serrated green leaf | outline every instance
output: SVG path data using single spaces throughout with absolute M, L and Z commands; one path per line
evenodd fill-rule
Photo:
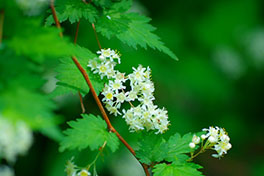
M 91 114 L 89 115 L 84 114 L 86 115 L 82 115 L 83 119 L 77 119 L 76 121 L 72 121 L 68 122 L 68 123 L 71 128 L 68 129 L 64 131 L 65 136 L 61 143 L 60 150 L 63 151 L 66 149 L 77 149 L 81 150 L 86 148 L 88 147 L 92 150 L 93 150 L 97 149 L 102 146 L 105 141 L 107 141 L 107 147 L 109 147 L 113 153 L 115 151 L 118 149 L 119 141 L 115 134 L 107 131 L 107 126 L 104 120 Z
M 79 0 L 62 0 L 64 1 L 60 1 L 56 2 L 55 6 L 56 10 L 56 14 L 60 23 L 65 22 L 63 21 L 69 20 L 71 24 L 72 23 L 78 22 L 80 19 L 84 19 L 89 21 L 90 23 L 94 23 L 96 19 L 98 16 L 98 12 L 96 8 L 90 3 L 86 4 L 83 1 Z M 54 24 L 54 20 L 52 15 L 50 15 L 46 20 L 46 25 L 49 25 L 47 26 Z
M 190 164 L 188 163 L 180 165 L 174 164 L 166 165 L 168 164 L 162 163 L 164 164 L 159 164 L 154 166 L 153 173 L 154 171 L 154 176 L 202 176 L 202 173 L 196 169 L 201 168 L 199 165 L 194 164 Z
M 79 90 L 82 95 L 86 94 L 89 92 L 89 88 L 83 76 L 70 57 L 69 57 L 61 59 L 60 65 L 55 70 L 59 73 L 56 77 L 58 80 L 56 89 L 50 94 L 53 96 L 57 96 L 70 93 L 76 94 Z M 97 56 L 87 49 L 79 46 L 75 46 L 73 52 L 82 66 L 87 72 L 94 88 L 97 94 L 99 94 L 103 88 L 104 86 L 105 80 L 101 80 L 100 76 L 96 74 L 93 74 L 87 66 L 89 60 L 94 58 L 97 57 Z
M 181 135 L 177 133 L 176 134 L 170 137 L 167 144 L 168 146 L 168 151 L 167 155 L 165 159 L 168 161 L 180 162 L 187 159 L 188 158 L 185 154 L 190 152 L 191 150 L 189 146 L 189 144 L 191 140 L 193 135 L 191 133 L 185 134 L 185 135 L 181 137 Z
M 110 13 L 112 9 L 113 12 L 125 12 L 129 10 L 131 8 L 132 4 L 132 0 L 121 0 L 120 2 L 116 2 L 111 6 Z
M 103 16 L 98 19 L 96 26 L 97 31 L 101 33 L 104 37 L 110 38 L 114 36 L 118 38 L 122 42 L 136 49 L 138 45 L 146 49 L 148 45 L 151 49 L 156 49 L 164 53 L 177 60 L 176 56 L 171 50 L 167 48 L 157 35 L 153 33 L 156 28 L 149 24 L 151 19 L 140 15 L 136 13 L 120 13 L 113 10 L 109 10 Z
M 19 121 L 21 120 L 25 122 L 32 128 L 35 130 L 38 130 L 44 128 L 48 128 L 53 126 L 59 122 L 57 117 L 53 113 L 55 106 L 53 102 L 46 96 L 37 92 L 28 90 L 24 88 L 20 87 L 11 88 L 1 93 L 0 96 L 1 96 L 0 103 L 3 106 L 1 112 L 4 117 L 8 118 L 13 121 Z
M 93 2 L 94 4 L 103 8 L 108 8 L 113 4 L 111 0 L 93 0 Z
M 160 135 L 150 134 L 152 135 L 144 135 L 144 137 L 140 139 L 139 146 L 139 150 L 136 151 L 136 154 L 142 163 L 150 164 L 153 162 L 158 162 L 162 161 L 165 157 L 167 153 L 166 143 L 162 136 Z
M 44 132 L 43 134 L 53 139 L 59 139 L 59 128 L 55 126 L 60 122 L 60 118 L 52 112 L 55 108 L 55 104 L 51 101 L 47 95 L 39 91 L 45 82 L 40 75 L 42 72 L 40 69 L 39 64 L 35 64 L 31 61 L 25 57 L 15 55 L 15 53 L 8 47 L 5 51 L 1 50 L 0 53 L 1 57 L 0 58 L 1 65 L 0 63 L 0 79 L 3 84 L 3 90 L 0 91 L 0 114 L 14 122 L 21 121 L 25 122 L 28 126 L 37 131 Z
M 7 42 L 7 45 L 12 49 L 19 55 L 28 56 L 33 60 L 37 62 L 42 62 L 47 57 L 59 57 L 66 56 L 71 54 L 71 46 L 66 40 L 59 37 L 59 30 L 54 27 L 42 27 L 41 25 L 41 21 L 39 20 L 24 20 L 23 23 L 24 25 L 21 31 L 17 32 L 10 41 Z

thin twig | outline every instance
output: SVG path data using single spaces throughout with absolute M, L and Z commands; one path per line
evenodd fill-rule
M 76 57 L 72 55 L 72 59 L 75 64 L 83 76 L 86 82 L 89 87 L 92 94 L 99 108 L 106 123 L 108 127 L 109 132 L 113 132 L 119 139 L 128 149 L 135 157 L 139 162 L 142 166 L 145 172 L 146 176 L 150 176 L 148 169 L 148 165 L 145 164 L 140 162 L 136 155 L 135 151 L 133 149 L 124 139 L 116 130 L 112 125 L 108 117 L 100 100 L 98 97 L 86 71 L 85 70 L 78 61 Z M 56 26 L 60 29 L 60 25 L 58 25 L 57 26 L 57 22 L 59 24 L 59 22 L 57 19 L 56 12 L 53 3 L 54 0 L 51 0 L 51 8 L 53 8 L 53 17 L 56 23 Z M 95 38 L 97 38 L 99 48 L 101 49 L 101 46 L 99 42 L 98 37 Z M 92 24 L 96 36 L 97 36 L 95 29 L 94 24 Z M 61 37 L 63 36 L 62 34 Z
M 4 18 L 4 10 L 2 10 L 4 9 L 0 10 L 0 47 L 2 43 L 3 34 L 3 30 Z
M 107 142 L 106 140 L 100 148 L 98 153 L 93 161 L 87 166 L 87 170 L 89 170 L 92 165 L 95 165 L 98 158 L 100 156 L 104 149 L 107 143 Z
M 94 23 L 92 23 L 92 28 L 93 28 L 96 39 L 99 49 L 101 50 L 102 48 L 99 41 L 95 27 Z
M 54 0 L 50 0 L 50 8 L 51 6 L 52 13 L 56 26 L 60 31 L 59 35 L 61 36 L 59 37 L 63 37 L 63 34 L 61 30 L 61 26 L 56 14 L 56 11 L 54 5 Z
M 76 29 L 74 40 L 74 44 L 76 45 L 78 36 L 80 21 L 80 19 L 77 24 Z M 81 94 L 79 90 L 78 92 L 80 100 L 81 107 L 82 111 L 82 113 L 85 113 L 85 107 L 83 103 L 83 99 Z
M 75 35 L 74 42 L 75 45 L 77 42 L 77 40 L 79 31 L 80 19 L 77 24 Z
M 82 111 L 82 113 L 85 113 L 85 109 L 82 96 L 79 90 L 78 92 L 80 100 L 81 107 Z

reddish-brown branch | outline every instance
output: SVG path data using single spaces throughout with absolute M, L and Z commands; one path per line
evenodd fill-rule
M 95 27 L 95 26 L 92 22 L 92 28 L 93 28 L 96 39 L 99 49 L 101 50 L 102 48 L 99 41 L 97 33 Z
M 61 26 L 57 17 L 54 5 L 54 0 L 50 0 L 50 5 L 52 12 L 52 13 L 56 26 L 60 31 L 59 35 L 61 36 L 59 37 L 63 37 L 63 34 L 61 30 Z
M 98 97 L 97 96 L 97 95 L 92 85 L 87 73 L 86 72 L 80 64 L 75 56 L 72 56 L 72 60 L 73 60 L 75 64 L 78 68 L 82 74 L 85 80 L 88 85 L 93 96 L 101 112 L 103 117 L 107 124 L 109 131 L 114 132 L 113 129 L 113 128 L 107 115 Z
M 115 133 L 116 135 L 119 139 L 128 149 L 136 158 L 137 159 L 135 151 L 133 149 L 124 139 L 116 130 L 112 125 L 105 111 L 101 102 L 96 93 L 94 88 L 93 87 L 91 82 L 87 73 L 80 64 L 76 58 L 76 57 L 73 56 L 72 59 L 82 74 L 85 80 L 88 85 L 93 96 L 102 114 L 105 121 L 106 121 L 109 131 Z M 142 163 L 139 161 L 143 168 L 145 172 L 146 176 L 148 176 L 150 175 L 148 171 L 148 167 L 147 165 Z
M 78 61 L 76 57 L 72 55 L 72 59 L 75 64 L 83 76 L 86 82 L 89 87 L 92 94 L 98 106 L 107 125 L 109 131 L 115 133 L 118 138 L 128 149 L 135 157 L 139 162 L 142 166 L 146 175 L 146 176 L 150 176 L 148 169 L 148 165 L 145 164 L 140 162 L 136 155 L 135 151 L 133 149 L 124 139 L 116 130 L 112 125 L 105 111 L 103 106 L 94 89 L 87 73 L 85 70 Z M 60 28 L 60 24 L 57 18 L 56 13 L 54 6 L 54 0 L 51 0 L 51 6 L 53 17 L 55 21 L 57 28 L 61 29 Z M 97 35 L 94 24 L 92 24 L 98 45 L 101 50 L 101 46 L 99 41 Z M 61 31 L 61 37 L 63 36 Z
M 74 40 L 74 44 L 78 43 L 77 42 L 78 35 L 79 31 L 80 19 L 78 23 L 77 23 L 75 35 Z
M 4 17 L 4 10 L 2 10 L 4 9 L 0 10 L 0 47 L 2 43 L 3 31 Z
M 81 94 L 79 90 L 78 92 L 80 100 L 81 108 L 82 109 L 82 113 L 85 113 L 85 107 L 83 101 L 82 95 Z M 80 19 L 77 24 L 76 29 L 74 40 L 74 44 L 76 45 L 78 36 L 80 21 Z

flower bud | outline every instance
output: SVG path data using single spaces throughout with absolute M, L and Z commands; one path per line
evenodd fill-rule
M 200 142 L 200 137 L 199 137 L 195 135 L 193 135 L 192 142 L 195 144 L 199 144 Z
M 189 147 L 193 149 L 194 147 L 195 149 L 195 143 L 191 142 L 189 145 Z

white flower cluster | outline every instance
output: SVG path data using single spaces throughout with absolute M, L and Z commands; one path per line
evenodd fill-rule
M 159 130 L 155 133 L 161 133 L 165 132 L 168 128 L 169 123 L 168 118 L 167 112 L 164 108 L 162 109 L 158 108 L 153 102 L 155 98 L 153 94 L 155 89 L 154 90 L 154 85 L 150 78 L 151 78 L 151 71 L 149 67 L 145 68 L 140 65 L 136 68 L 133 67 L 133 72 L 126 76 L 125 73 L 122 73 L 117 70 L 113 70 L 116 64 L 115 59 L 120 65 L 120 55 L 114 51 L 110 49 L 103 49 L 96 53 L 100 54 L 99 59 L 90 60 L 88 66 L 92 69 L 93 73 L 98 73 L 102 78 L 106 76 L 109 80 L 109 83 L 105 85 L 105 87 L 102 93 L 104 96 L 103 101 L 106 105 L 107 110 L 112 114 L 116 115 L 122 115 L 128 125 L 131 132 L 142 130 Z M 121 110 L 121 106 L 124 102 L 128 102 L 130 104 L 131 108 L 127 110 Z
M 24 122 L 20 122 L 12 123 L 8 120 L 0 116 L 0 151 L 1 157 L 5 158 L 6 160 L 10 162 L 14 162 L 16 160 L 16 156 L 25 154 L 28 150 L 32 143 L 33 137 L 32 132 L 27 126 Z
M 102 78 L 106 76 L 108 79 L 112 78 L 117 74 L 114 68 L 116 65 L 115 59 L 119 64 L 121 63 L 119 54 L 113 50 L 109 49 L 102 49 L 102 50 L 97 52 L 97 54 L 100 54 L 99 59 L 95 58 L 92 60 L 90 60 L 88 66 L 92 69 L 93 73 L 98 73 L 101 77 Z
M 230 142 L 230 139 L 225 129 L 217 127 L 209 127 L 208 129 L 204 129 L 202 130 L 208 133 L 206 134 L 201 135 L 202 142 L 203 141 L 207 139 L 207 140 L 203 147 L 204 147 L 204 151 L 206 149 L 212 149 L 216 151 L 218 153 L 211 156 L 218 158 L 222 157 L 223 155 L 227 153 L 227 151 L 231 149 L 232 146 Z M 189 144 L 190 148 L 195 148 L 196 144 L 199 144 L 200 142 L 200 137 L 194 135 L 192 139 L 192 142 Z

